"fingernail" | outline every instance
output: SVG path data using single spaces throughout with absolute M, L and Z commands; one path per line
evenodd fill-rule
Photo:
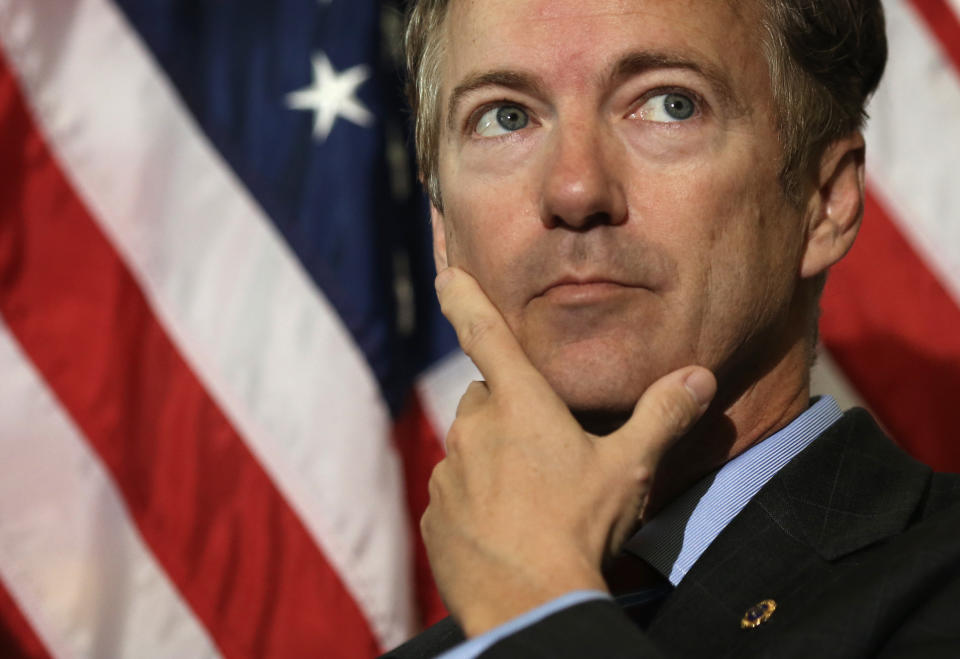
M 449 268 L 445 268 L 439 272 L 435 279 L 435 287 L 438 293 L 442 291 L 445 286 L 446 286 L 453 277 L 453 272 Z
M 684 382 L 685 386 L 699 406 L 702 412 L 708 406 L 716 392 L 716 382 L 714 377 L 706 369 L 696 368 L 686 378 Z

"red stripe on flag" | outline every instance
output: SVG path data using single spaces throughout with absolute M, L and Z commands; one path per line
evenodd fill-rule
M 958 75 L 960 75 L 960 19 L 945 0 L 910 0 L 913 6 L 927 25 L 931 33 L 935 36 L 941 47 L 951 61 Z
M 0 309 L 14 335 L 111 473 L 142 535 L 173 582 L 227 656 L 271 656 L 364 657 L 377 653 L 377 644 L 367 621 L 300 521 L 159 326 L 134 279 L 72 190 L 30 117 L 6 62 L 0 60 Z
M 1 581 L 0 582 L 0 657 L 6 658 L 45 659 L 50 656 L 42 642 L 36 634 Z
M 960 387 L 960 309 L 899 231 L 877 199 L 868 191 L 864 224 L 851 253 L 832 269 L 824 295 L 820 338 L 859 393 L 901 444 L 917 457 L 940 470 L 960 471 L 960 445 L 953 440 L 956 433 L 956 397 Z
M 419 528 L 419 521 L 429 501 L 428 481 L 434 467 L 443 457 L 443 451 L 434 429 L 424 411 L 417 395 L 412 393 L 394 426 L 394 441 L 403 459 L 407 505 L 411 518 L 411 537 L 414 544 L 415 579 L 418 609 L 421 617 L 420 624 L 424 627 L 431 625 L 447 615 L 446 609 L 436 589 Z

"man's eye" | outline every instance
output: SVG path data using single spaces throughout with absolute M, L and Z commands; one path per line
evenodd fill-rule
M 517 106 L 507 105 L 502 105 L 490 109 L 481 116 L 476 127 L 476 133 L 485 137 L 493 137 L 522 129 L 528 124 L 529 118 L 526 112 Z
M 676 93 L 660 94 L 650 98 L 637 110 L 636 115 L 643 120 L 657 122 L 675 122 L 687 120 L 693 116 L 697 110 L 696 102 L 687 95 Z

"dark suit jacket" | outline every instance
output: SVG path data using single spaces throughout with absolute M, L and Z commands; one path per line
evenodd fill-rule
M 852 410 L 781 470 L 715 540 L 665 602 L 645 632 L 635 627 L 612 601 L 593 601 L 563 610 L 493 645 L 483 658 L 741 657 L 960 657 L 960 476 L 935 474 L 891 443 L 864 410 Z M 447 618 L 385 656 L 400 659 L 432 657 L 464 640 L 461 630 Z M 765 599 L 774 599 L 777 607 L 770 619 L 755 628 L 741 629 L 741 620 L 748 608 Z

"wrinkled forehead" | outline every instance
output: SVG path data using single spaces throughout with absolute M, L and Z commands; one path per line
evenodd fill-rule
M 443 26 L 444 51 L 441 86 L 441 109 L 446 112 L 450 91 L 466 79 L 491 71 L 511 70 L 536 72 L 549 83 L 579 85 L 604 79 L 626 53 L 644 52 L 691 60 L 730 79 L 731 89 L 740 94 L 751 94 L 750 86 L 768 75 L 763 53 L 758 7 L 754 3 L 734 0 L 451 0 Z
M 690 19 L 690 25 L 697 23 L 693 19 L 715 10 L 721 10 L 737 21 L 745 23 L 759 18 L 764 4 L 753 0 L 580 0 L 573 1 L 561 0 L 448 0 L 445 4 L 445 13 L 448 23 L 457 23 L 459 28 L 480 28 L 482 23 L 510 23 L 530 17 L 546 22 L 567 18 L 574 18 L 602 14 L 614 16 L 624 16 L 632 14 L 669 14 L 682 22 L 685 16 Z

